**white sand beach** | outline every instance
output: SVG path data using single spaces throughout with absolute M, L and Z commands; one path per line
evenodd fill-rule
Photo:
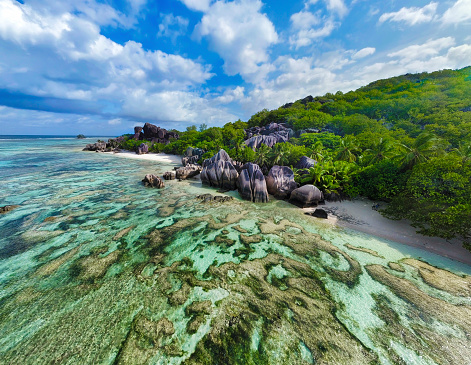
M 358 199 L 350 201 L 346 200 L 341 202 L 328 202 L 323 206 L 318 207 L 327 210 L 329 216 L 328 221 L 333 224 L 367 233 L 379 237 L 411 246 L 420 248 L 439 255 L 448 258 L 471 265 L 471 252 L 467 250 L 462 246 L 461 241 L 456 239 L 449 241 L 441 238 L 425 236 L 417 233 L 415 228 L 411 226 L 407 220 L 392 220 L 384 217 L 377 211 L 372 209 L 373 202 L 367 199 Z M 307 208 L 306 211 L 312 211 L 316 208 Z
M 164 153 L 151 153 L 139 155 L 134 152 L 129 151 L 125 150 L 121 150 L 118 152 L 103 152 L 106 154 L 111 154 L 120 157 L 133 159 L 137 159 L 151 161 L 176 164 L 181 164 L 181 160 L 182 156 L 166 154 Z
M 325 205 L 318 207 L 326 210 L 329 216 L 328 220 L 329 223 L 359 231 L 396 242 L 423 249 L 428 251 L 466 264 L 471 265 L 471 252 L 465 249 L 462 245 L 460 241 L 455 239 L 450 241 L 441 238 L 425 236 L 417 233 L 415 228 L 411 226 L 407 220 L 392 220 L 384 217 L 377 211 L 372 209 L 373 202 L 365 198 L 366 199 L 346 200 L 339 202 L 326 202 Z M 165 154 L 166 153 L 150 153 L 142 155 L 138 155 L 133 152 L 122 150 L 119 152 L 106 152 L 106 154 L 113 154 L 114 156 L 133 159 L 137 159 L 176 164 L 181 164 L 181 156 Z M 307 213 L 316 209 L 315 208 L 304 208 Z

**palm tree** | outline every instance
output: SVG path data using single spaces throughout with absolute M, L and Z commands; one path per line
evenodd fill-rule
M 264 144 L 263 144 L 257 149 L 256 154 L 256 159 L 255 161 L 260 167 L 265 166 L 268 164 L 268 160 L 271 150 L 271 148 Z
M 279 143 L 274 146 L 270 152 L 268 157 L 271 163 L 271 165 L 279 165 L 281 166 L 286 165 L 289 163 L 289 159 L 291 151 L 290 146 L 288 143 Z
M 365 151 L 368 156 L 366 156 L 367 165 L 371 165 L 381 161 L 385 159 L 389 159 L 395 156 L 396 154 L 395 144 L 388 139 L 384 139 L 381 137 L 378 142 L 374 144 L 372 148 Z
M 326 152 L 322 143 L 323 142 L 318 141 L 312 146 L 312 150 L 311 153 L 309 157 L 317 161 L 318 162 L 322 161 L 324 159 Z
M 401 164 L 403 170 L 412 169 L 416 164 L 424 162 L 428 160 L 429 158 L 439 156 L 444 153 L 444 146 L 442 141 L 438 137 L 431 133 L 423 132 L 416 138 L 410 147 L 402 144 L 401 146 L 403 151 L 399 156 L 399 161 Z
M 471 143 L 463 143 L 465 144 L 460 143 L 458 147 L 459 148 L 456 148 L 452 149 L 451 153 L 455 154 L 460 157 L 462 158 L 463 163 L 470 161 L 471 161 Z
M 341 160 L 349 162 L 355 162 L 357 157 L 356 158 L 355 152 L 359 152 L 359 148 L 357 143 L 355 137 L 351 135 L 347 135 L 341 140 L 339 148 L 337 150 L 336 160 Z

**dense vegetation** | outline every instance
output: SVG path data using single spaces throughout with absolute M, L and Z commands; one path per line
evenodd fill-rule
M 385 214 L 392 218 L 408 218 L 422 233 L 446 238 L 459 237 L 469 246 L 471 229 L 471 66 L 457 71 L 447 70 L 430 73 L 411 74 L 378 81 L 354 91 L 306 98 L 271 111 L 263 110 L 253 115 L 247 123 L 240 121 L 228 123 L 221 128 L 201 125 L 199 131 L 195 125 L 180 133 L 181 138 L 166 145 L 153 145 L 151 151 L 182 154 L 188 146 L 203 148 L 206 152 L 204 158 L 211 156 L 221 148 L 225 148 L 232 158 L 244 162 L 256 162 L 266 171 L 275 164 L 294 166 L 301 156 L 308 155 L 319 163 L 302 176 L 294 169 L 298 183 L 312 183 L 331 196 L 344 197 L 364 196 L 389 202 Z M 298 133 L 297 137 L 269 148 L 264 145 L 255 151 L 244 146 L 245 128 L 266 125 L 273 122 L 285 123 Z M 125 147 L 131 149 L 142 141 L 127 140 Z

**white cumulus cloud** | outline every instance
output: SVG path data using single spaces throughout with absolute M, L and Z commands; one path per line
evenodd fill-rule
M 414 25 L 422 23 L 431 22 L 435 17 L 436 12 L 438 4 L 437 2 L 430 2 L 429 4 L 421 8 L 417 7 L 403 7 L 398 12 L 383 13 L 379 19 L 379 22 L 382 23 L 387 21 L 398 22 L 403 22 L 410 25 Z
M 261 0 L 237 0 L 232 2 L 219 1 L 211 5 L 195 28 L 194 34 L 198 38 L 206 37 L 209 41 L 210 47 L 220 55 L 224 61 L 224 70 L 229 76 L 240 74 L 246 81 L 255 82 L 263 79 L 273 68 L 267 63 L 269 59 L 268 52 L 269 47 L 278 42 L 278 36 L 274 26 L 265 14 L 261 13 L 262 4 Z
M 444 12 L 442 19 L 442 21 L 447 24 L 455 24 L 463 22 L 471 21 L 471 0 L 458 0 L 454 5 Z

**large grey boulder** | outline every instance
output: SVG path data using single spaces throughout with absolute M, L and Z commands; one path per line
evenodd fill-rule
M 135 152 L 139 155 L 143 154 L 147 154 L 149 152 L 149 148 L 147 144 L 143 143 L 137 148 L 137 152 Z
M 163 174 L 163 178 L 166 180 L 174 180 L 176 177 L 176 172 L 174 171 L 168 171 Z
M 315 166 L 317 163 L 317 161 L 306 156 L 303 156 L 298 162 L 295 167 L 295 168 L 300 169 L 308 169 Z
M 96 143 L 92 144 L 87 144 L 83 151 L 90 151 L 105 152 L 107 148 L 107 143 L 103 141 L 97 141 Z
M 269 202 L 268 194 L 266 182 L 263 174 L 259 166 L 252 163 L 248 163 L 243 166 L 238 179 L 238 189 L 240 194 L 243 199 L 248 200 L 254 202 Z
M 264 144 L 271 148 L 272 147 L 278 142 L 277 138 L 273 136 L 261 135 L 257 135 L 246 140 L 245 143 L 247 146 L 252 148 L 253 149 L 257 149 L 263 144 Z
M 201 179 L 204 184 L 229 190 L 235 190 L 237 185 L 237 180 L 239 175 L 233 164 L 232 160 L 225 150 L 221 149 L 219 152 L 209 159 L 206 159 L 203 163 L 203 169 L 201 173 Z
M 237 171 L 230 161 L 219 160 L 208 165 L 204 167 L 201 173 L 201 179 L 204 184 L 229 190 L 236 190 L 237 180 L 239 175 Z
M 292 191 L 290 197 L 289 201 L 294 204 L 303 207 L 318 206 L 319 202 L 324 201 L 324 197 L 322 192 L 318 188 L 313 185 L 305 185 Z
M 232 163 L 233 162 L 231 158 L 224 149 L 221 149 L 221 150 L 210 158 L 203 161 L 203 168 L 217 161 L 228 161 Z
M 185 179 L 191 178 L 201 173 L 201 166 L 197 165 L 187 165 L 176 170 L 176 178 L 184 180 Z
M 151 187 L 160 188 L 158 189 L 165 187 L 163 180 L 159 179 L 161 178 L 153 174 L 147 174 L 143 180 L 142 181 L 146 187 L 147 186 Z
M 189 164 L 196 164 L 204 153 L 205 153 L 205 151 L 199 148 L 188 147 L 183 157 L 182 158 L 182 165 L 185 166 Z
M 143 129 L 142 127 L 137 126 L 135 127 L 134 128 L 134 134 L 133 138 L 134 140 L 138 140 L 143 139 L 143 134 L 141 133 Z
M 297 188 L 297 184 L 294 179 L 294 173 L 289 167 L 285 166 L 281 166 L 275 165 L 270 170 L 266 178 L 267 189 L 269 193 L 280 199 L 288 198 L 293 190 Z

